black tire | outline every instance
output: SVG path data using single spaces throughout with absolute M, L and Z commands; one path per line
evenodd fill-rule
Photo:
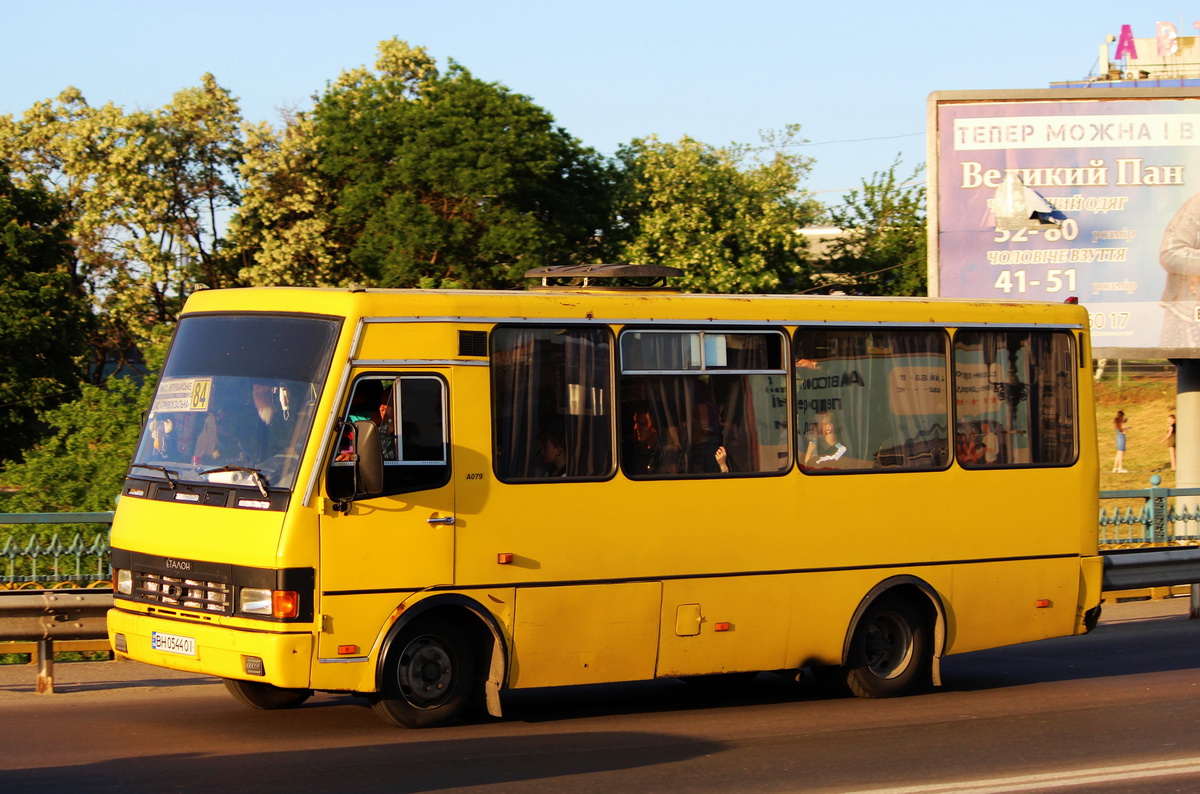
M 295 689 L 278 687 L 270 684 L 236 679 L 224 679 L 225 687 L 234 698 L 243 704 L 255 709 L 270 710 L 293 708 L 302 704 L 313 694 L 312 689 Z
M 884 698 L 902 695 L 922 684 L 931 659 L 929 629 L 915 605 L 908 598 L 882 597 L 868 607 L 856 627 L 850 650 L 845 682 L 853 694 L 866 698 Z
M 815 685 L 829 695 L 840 697 L 844 697 L 852 694 L 847 682 L 847 668 L 842 666 L 815 666 L 810 669 Z
M 382 690 L 372 699 L 372 709 L 384 721 L 399 727 L 417 728 L 432 727 L 448 724 L 459 718 L 471 704 L 476 683 L 475 660 L 469 643 L 462 631 L 452 624 L 421 620 L 405 628 L 393 644 L 383 664 Z

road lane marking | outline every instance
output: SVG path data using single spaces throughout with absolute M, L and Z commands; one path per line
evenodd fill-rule
M 1092 785 L 1130 780 L 1200 773 L 1200 758 L 1193 757 L 1183 759 L 1116 766 L 1099 767 L 1061 772 L 970 780 L 946 783 L 857 790 L 846 794 L 998 794 L 1009 792 Z

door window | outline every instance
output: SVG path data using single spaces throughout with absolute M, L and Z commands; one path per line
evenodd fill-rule
M 405 493 L 439 487 L 449 481 L 450 467 L 446 383 L 439 377 L 430 373 L 399 376 L 371 375 L 357 379 L 351 389 L 350 398 L 343 413 L 334 460 L 328 472 L 328 491 L 334 495 L 355 493 L 353 456 L 356 452 L 354 444 L 353 421 L 369 420 L 374 422 L 379 430 L 384 462 L 384 489 L 381 495 Z

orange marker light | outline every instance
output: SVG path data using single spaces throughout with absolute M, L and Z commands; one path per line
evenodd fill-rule
M 731 623 L 727 622 L 718 622 L 714 624 L 714 631 L 719 632 L 729 631 L 731 628 Z
M 1038 599 L 1036 602 L 1036 608 L 1047 608 L 1052 606 L 1052 601 L 1049 599 Z
M 291 618 L 296 617 L 299 613 L 299 594 L 295 591 L 272 591 L 272 613 L 275 618 Z
M 513 561 L 513 553 L 498 553 L 497 558 L 497 564 L 511 564 Z
M 358 645 L 339 645 L 336 652 L 340 655 L 353 655 L 358 653 Z

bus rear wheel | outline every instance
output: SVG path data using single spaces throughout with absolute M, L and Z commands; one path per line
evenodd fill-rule
M 897 597 L 880 598 L 868 607 L 857 626 L 851 646 L 845 680 L 846 684 L 856 696 L 868 698 L 882 698 L 903 695 L 919 685 L 930 661 L 929 629 L 916 606 L 908 599 Z
M 372 700 L 372 709 L 384 722 L 401 727 L 418 728 L 440 726 L 454 721 L 464 713 L 472 701 L 472 689 L 475 683 L 475 664 L 470 645 L 464 633 L 453 625 L 420 620 L 403 630 L 384 661 L 382 689 Z
M 224 679 L 224 684 L 228 692 L 241 703 L 254 709 L 271 710 L 293 708 L 302 704 L 312 695 L 312 690 L 284 688 L 261 682 L 256 682 L 237 679 Z

